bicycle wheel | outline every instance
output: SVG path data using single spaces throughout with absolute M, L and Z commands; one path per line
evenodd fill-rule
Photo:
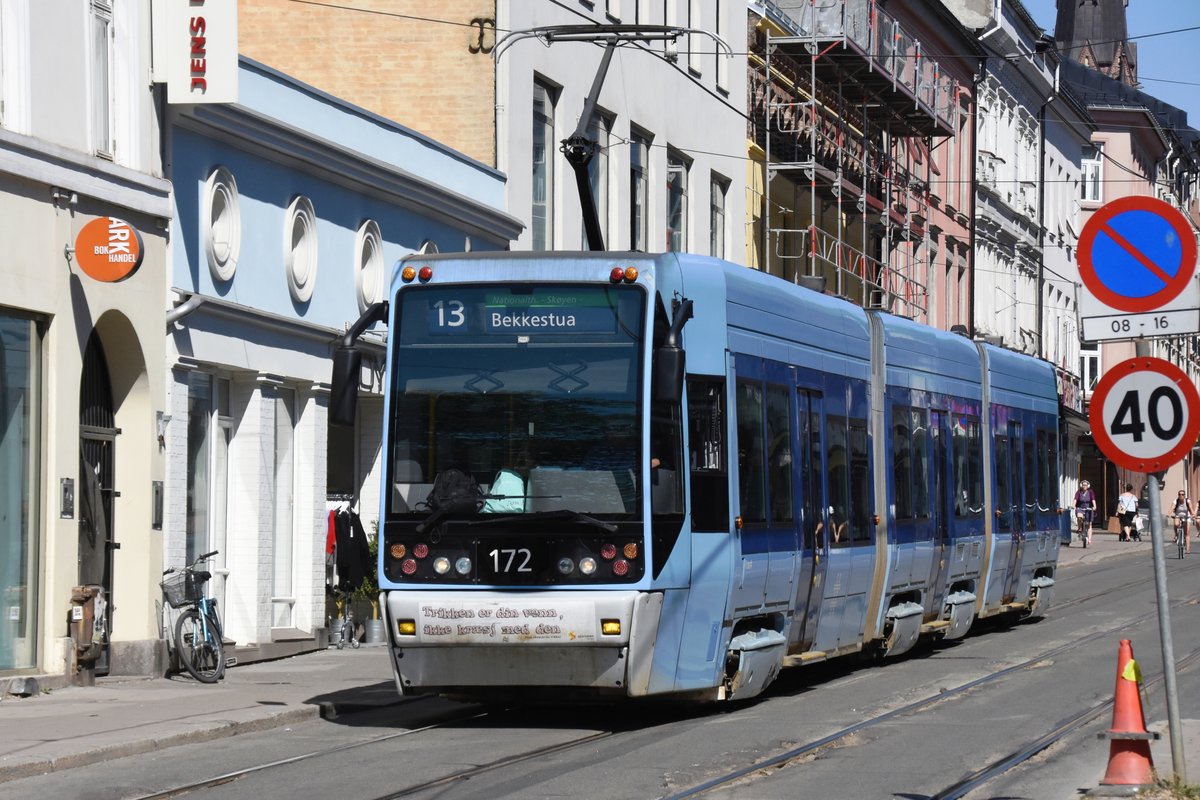
M 217 683 L 224 671 L 223 643 L 217 630 L 210 631 L 211 636 L 206 638 L 199 610 L 191 607 L 177 619 L 175 629 L 175 642 L 180 661 L 188 673 L 197 680 L 204 683 Z

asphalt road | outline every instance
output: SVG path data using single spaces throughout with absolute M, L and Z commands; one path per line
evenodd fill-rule
M 814 752 L 753 773 L 701 796 L 758 800 L 818 798 L 930 798 L 979 767 L 996 760 L 1082 710 L 1112 698 L 1118 640 L 1129 637 L 1147 679 L 1160 673 L 1159 644 L 1149 548 L 1125 556 L 1075 564 L 1060 571 L 1055 610 L 1043 620 L 1006 627 L 986 626 L 958 643 L 926 648 L 881 666 L 847 661 L 790 670 L 757 702 L 694 707 L 655 703 L 619 703 L 596 707 L 553 706 L 529 709 L 487 709 L 439 700 L 418 701 L 388 710 L 307 723 L 1 784 L 0 797 L 113 798 L 141 797 L 245 768 L 273 765 L 178 796 L 270 800 L 399 796 L 448 800 L 511 798 L 658 798 L 685 794 L 691 788 L 924 698 L 943 696 L 929 707 L 891 716 Z M 1069 799 L 1101 779 L 1109 747 L 1094 734 L 1108 727 L 1112 712 L 1105 711 L 1091 727 L 1065 738 L 1008 775 L 967 796 L 974 798 Z M 1177 659 L 1200 649 L 1197 603 L 1200 558 L 1167 561 L 1172 599 Z M 1200 668 L 1179 672 L 1183 718 L 1200 718 Z M 1146 690 L 1148 720 L 1166 730 L 1162 685 Z M 1005 667 L 1028 665 L 961 693 L 951 691 Z M 1200 774 L 1200 755 L 1192 753 L 1193 771 Z

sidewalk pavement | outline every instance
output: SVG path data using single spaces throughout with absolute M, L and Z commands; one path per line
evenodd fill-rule
M 183 675 L 171 678 L 115 677 L 97 679 L 95 687 L 64 687 L 26 698 L 3 697 L 0 707 L 0 782 L 227 736 L 389 706 L 407 701 L 397 693 L 384 646 L 365 646 L 360 649 L 324 650 L 275 661 L 253 663 L 228 669 L 225 678 L 216 685 L 200 684 Z M 1063 547 L 1060 552 L 1061 567 L 1149 550 L 1148 535 L 1142 543 L 1120 543 L 1114 534 L 1097 532 L 1091 548 Z M 1200 744 L 1200 721 L 1188 721 L 1188 751 L 1197 752 L 1193 745 Z M 1156 742 L 1155 757 L 1160 769 L 1170 766 L 1169 750 L 1160 754 L 1164 742 Z
M 228 669 L 225 678 L 215 685 L 200 684 L 186 675 L 169 678 L 123 677 L 98 678 L 94 687 L 64 687 L 26 698 L 4 697 L 0 702 L 0 782 L 158 750 L 180 744 L 200 742 L 243 733 L 380 708 L 407 701 L 397 693 L 384 646 L 364 646 L 359 649 L 327 649 L 276 661 L 253 663 Z

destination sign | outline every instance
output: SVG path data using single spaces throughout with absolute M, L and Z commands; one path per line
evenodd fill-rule
M 481 333 L 487 335 L 502 335 L 547 333 L 560 334 L 614 334 L 617 327 L 617 312 L 604 297 L 591 292 L 566 293 L 562 292 L 547 292 L 511 295 L 489 292 L 482 299 L 464 294 L 461 298 L 448 294 L 431 301 L 427 307 L 428 330 L 433 334 Z

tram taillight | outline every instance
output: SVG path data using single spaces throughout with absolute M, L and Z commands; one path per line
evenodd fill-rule
M 611 560 L 615 558 L 617 553 L 616 546 L 610 543 L 606 543 L 601 546 L 600 553 L 601 557 L 606 560 Z
M 612 563 L 612 569 L 615 576 L 622 577 L 629 573 L 629 563 L 623 559 L 618 559 Z

